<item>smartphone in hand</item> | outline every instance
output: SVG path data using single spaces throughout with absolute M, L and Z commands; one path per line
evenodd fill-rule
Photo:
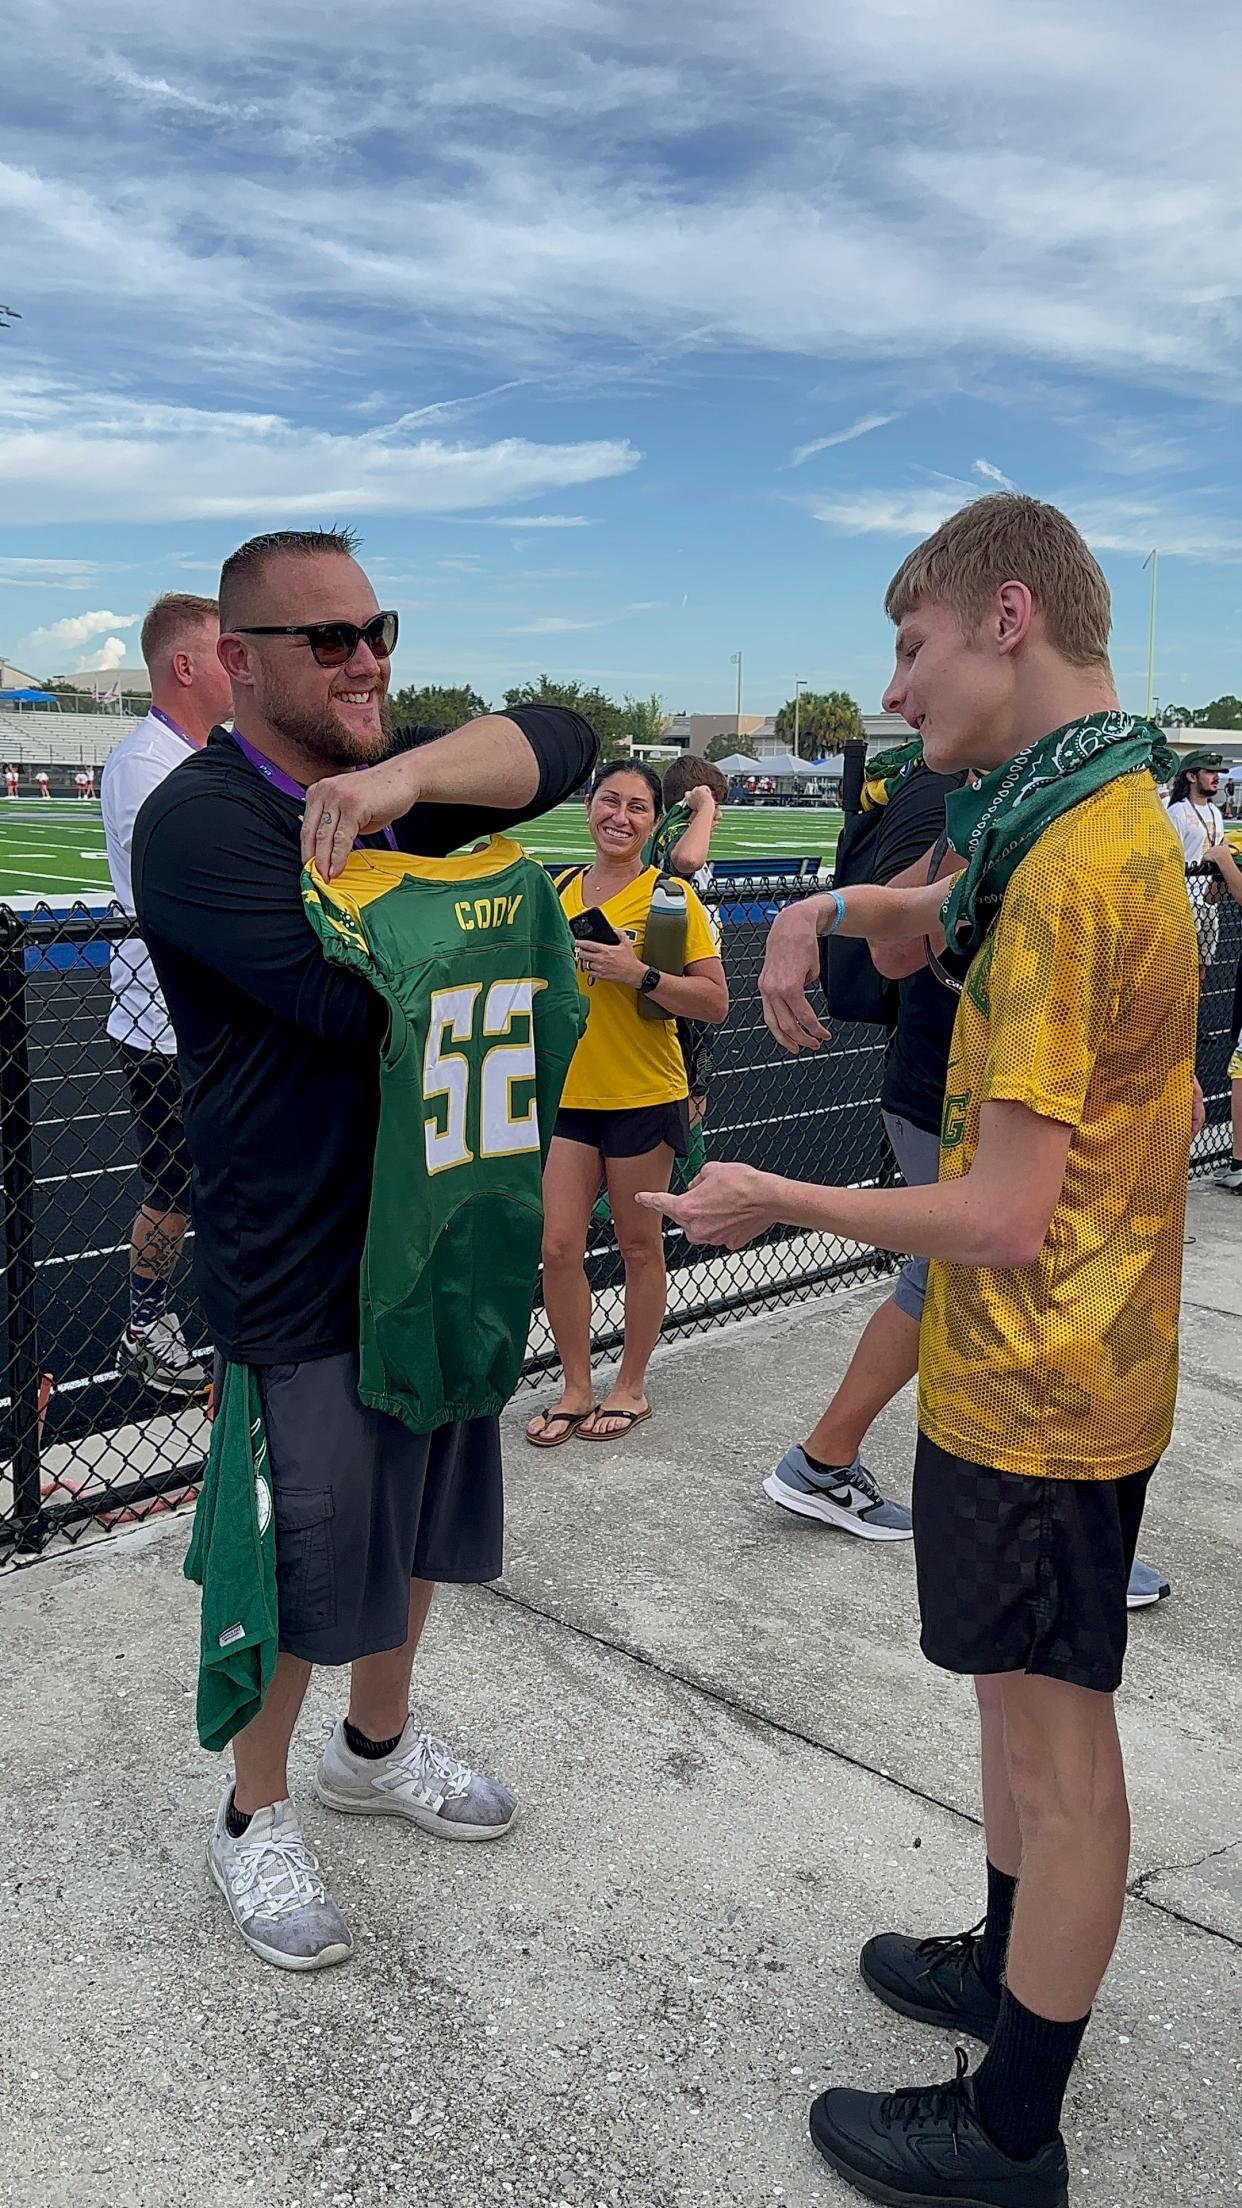
M 588 907 L 569 921 L 570 932 L 577 940 L 606 944 L 618 944 L 622 939 L 608 921 L 599 907 Z

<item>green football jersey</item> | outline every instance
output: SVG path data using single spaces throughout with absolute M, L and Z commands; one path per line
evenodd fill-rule
M 387 851 L 357 851 L 330 885 L 310 866 L 302 877 L 305 908 L 327 958 L 359 974 L 384 997 L 392 1015 L 380 1067 L 380 1118 L 361 1282 L 360 1397 L 420 1432 L 498 1412 L 516 1387 L 526 1346 L 542 1236 L 542 1170 L 565 1077 L 582 1029 L 583 1011 L 571 938 L 551 879 L 514 844 L 497 837 L 482 851 L 440 861 Z
M 260 1710 L 277 1660 L 278 1634 L 274 1519 L 265 1425 L 257 1377 L 249 1366 L 228 1364 L 215 1410 L 209 1452 L 184 1568 L 185 1576 L 202 1588 L 197 1715 L 198 1735 L 203 1748 L 220 1751 Z

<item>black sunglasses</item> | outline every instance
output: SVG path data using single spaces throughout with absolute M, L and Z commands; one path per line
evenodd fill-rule
M 336 667 L 346 664 L 362 641 L 377 660 L 387 660 L 395 646 L 399 631 L 399 617 L 394 610 L 379 613 L 363 625 L 342 621 L 330 621 L 304 625 L 240 627 L 233 633 L 299 637 L 307 642 L 317 663 L 323 667 Z

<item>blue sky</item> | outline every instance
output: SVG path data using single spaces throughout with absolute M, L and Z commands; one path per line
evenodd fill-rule
M 255 529 L 308 520 L 355 523 L 381 600 L 402 610 L 397 680 L 472 680 L 488 697 L 545 669 L 696 710 L 728 710 L 741 648 L 747 710 L 772 710 L 802 676 L 876 706 L 888 667 L 882 588 L 906 548 L 963 500 L 1002 479 L 1066 505 L 1103 559 L 1115 596 L 1114 658 L 1124 701 L 1141 707 L 1146 689 L 1148 548 L 1161 547 L 1157 695 L 1195 703 L 1242 684 L 1242 165 L 1227 0 L 1187 0 L 1177 27 L 1162 0 L 1051 0 L 1014 12 L 977 0 L 682 0 L 523 0 L 358 0 L 344 16 L 284 0 L 108 0 L 9 0 L 0 174 L 0 296 L 24 317 L 0 338 L 0 650 L 40 674 L 137 654 L 136 621 L 161 588 L 212 589 L 221 556 Z

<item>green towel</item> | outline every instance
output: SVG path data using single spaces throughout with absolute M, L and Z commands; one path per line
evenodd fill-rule
M 260 1712 L 279 1652 L 274 1514 L 264 1418 L 257 1374 L 247 1365 L 229 1364 L 217 1402 L 209 1453 L 184 1572 L 202 1591 L 197 1713 L 198 1737 L 203 1748 L 218 1752 Z

